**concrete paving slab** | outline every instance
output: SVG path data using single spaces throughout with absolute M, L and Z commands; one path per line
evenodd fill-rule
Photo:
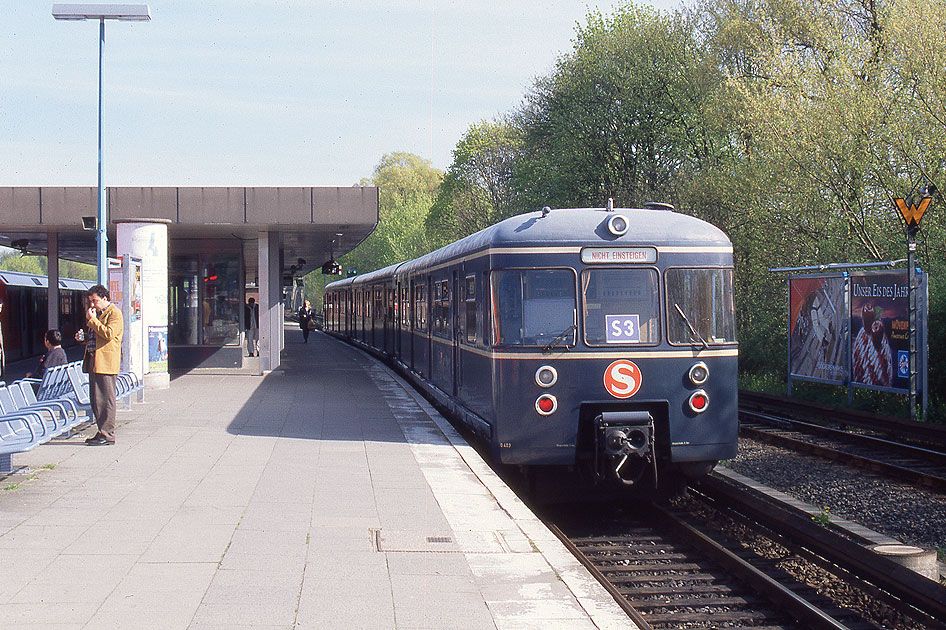
M 148 402 L 119 412 L 118 445 L 104 449 L 85 448 L 81 434 L 68 443 L 43 446 L 16 459 L 38 474 L 21 476 L 15 489 L 0 492 L 0 555 L 17 574 L 0 585 L 0 628 L 18 627 L 207 629 L 398 628 L 602 628 L 633 627 L 608 597 L 444 419 L 386 368 L 356 350 L 316 333 L 307 345 L 292 342 L 299 329 L 288 328 L 282 369 L 264 376 L 176 376 L 169 390 L 147 393 Z

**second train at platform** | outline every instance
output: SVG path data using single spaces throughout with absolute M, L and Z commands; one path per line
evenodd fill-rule
M 731 242 L 719 228 L 659 203 L 636 209 L 547 209 L 510 218 L 422 257 L 327 285 L 323 300 L 324 330 L 386 358 L 486 443 L 495 461 L 592 481 L 595 485 L 627 488 L 640 495 L 675 491 L 681 483 L 705 474 L 719 461 L 737 455 L 737 360 L 733 291 L 733 251 Z

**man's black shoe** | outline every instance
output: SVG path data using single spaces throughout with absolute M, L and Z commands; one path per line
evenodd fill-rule
M 85 441 L 86 444 L 91 446 L 114 445 L 114 441 L 107 440 L 104 436 L 97 435 L 91 438 L 90 438 Z

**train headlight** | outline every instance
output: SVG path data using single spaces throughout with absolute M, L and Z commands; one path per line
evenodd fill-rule
M 690 395 L 688 403 L 691 410 L 695 413 L 703 413 L 708 406 L 708 396 L 705 391 L 701 389 L 694 392 Z
M 693 365 L 690 369 L 688 375 L 691 383 L 698 386 L 703 384 L 707 381 L 709 373 L 708 367 L 704 362 L 700 361 Z
M 548 394 L 542 394 L 537 399 L 535 403 L 535 409 L 540 415 L 547 416 L 553 414 L 557 409 L 557 400 L 555 396 Z
M 607 222 L 608 230 L 615 236 L 622 236 L 629 230 L 629 223 L 627 218 L 619 214 L 615 214 L 609 218 Z
M 540 387 L 547 388 L 552 387 L 557 382 L 558 376 L 557 371 L 551 366 L 546 365 L 539 367 L 535 374 L 535 381 Z

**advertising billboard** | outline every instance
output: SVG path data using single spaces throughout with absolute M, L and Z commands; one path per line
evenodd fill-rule
M 905 271 L 898 271 L 851 274 L 851 383 L 877 388 L 909 389 L 909 296 L 908 277 Z
M 909 291 L 907 269 L 802 275 L 789 277 L 788 377 L 790 390 L 792 378 L 803 380 L 909 394 L 910 384 Z M 927 384 L 926 366 L 927 330 L 927 274 L 917 273 L 917 346 L 916 363 L 918 391 L 925 391 Z
M 843 384 L 846 379 L 845 355 L 847 342 L 846 334 L 848 311 L 845 301 L 847 280 L 841 273 L 832 275 L 795 277 L 789 279 L 789 368 L 791 375 L 821 382 Z

